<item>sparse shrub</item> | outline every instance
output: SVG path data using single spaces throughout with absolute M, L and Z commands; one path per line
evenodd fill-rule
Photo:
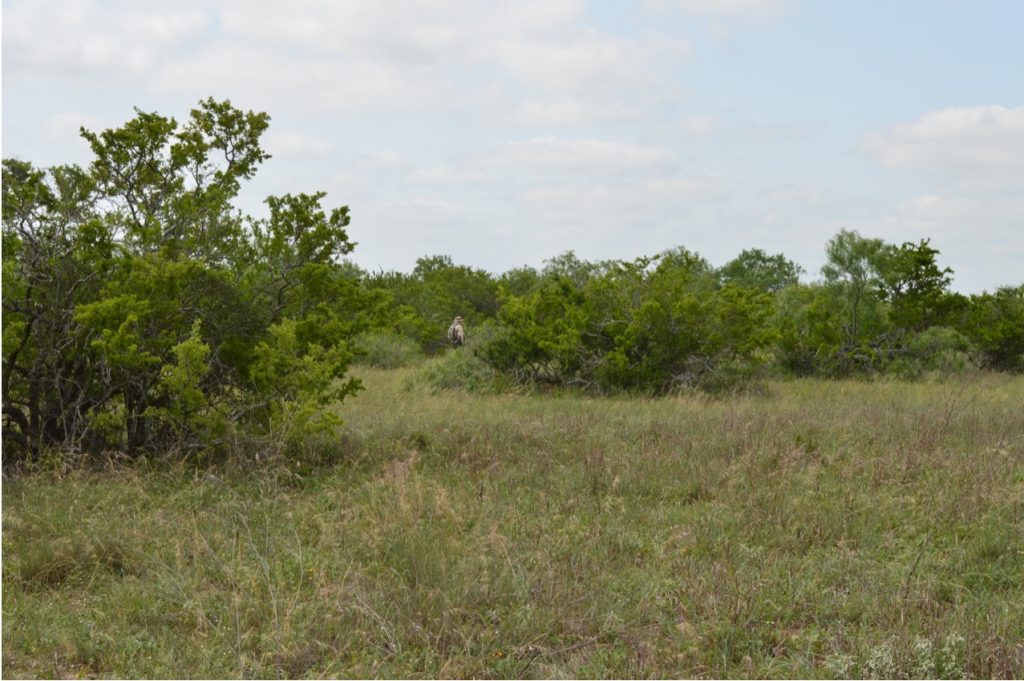
M 410 338 L 391 331 L 376 330 L 363 333 L 356 340 L 356 347 L 359 354 L 356 362 L 372 367 L 384 369 L 392 369 L 407 366 L 420 361 L 423 357 L 423 353 L 418 343 Z

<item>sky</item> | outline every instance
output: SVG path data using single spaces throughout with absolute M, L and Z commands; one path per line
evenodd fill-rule
M 354 261 L 368 270 L 412 270 L 417 258 L 447 253 L 456 262 L 497 273 L 573 250 L 581 259 L 630 259 L 685 245 L 720 266 L 748 247 L 783 253 L 818 279 L 827 241 L 842 228 L 897 244 L 928 238 L 954 273 L 953 289 L 968 293 L 1024 283 L 1024 6 L 1019 0 L 636 0 L 519 0 L 512 2 L 461 0 L 241 0 L 201 1 L 2 0 L 2 153 L 41 165 L 90 162 L 89 150 L 77 130 L 114 128 L 134 116 L 134 107 L 184 120 L 200 100 L 211 97 L 271 115 L 263 146 L 273 155 L 237 200 L 245 213 L 265 215 L 265 196 L 325 190 L 325 206 L 350 206 Z

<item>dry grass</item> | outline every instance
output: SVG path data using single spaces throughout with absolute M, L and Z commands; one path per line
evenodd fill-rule
M 343 407 L 349 431 L 334 465 L 277 462 L 256 473 L 225 467 L 214 481 L 203 470 L 123 468 L 105 473 L 37 474 L 3 484 L 3 671 L 6 676 L 419 677 L 635 677 L 1024 676 L 1024 394 L 1024 379 L 985 375 L 953 383 L 799 382 L 772 384 L 769 394 L 719 401 L 700 398 L 603 400 L 548 396 L 429 394 L 407 379 L 412 370 L 378 371 L 362 370 L 368 389 Z

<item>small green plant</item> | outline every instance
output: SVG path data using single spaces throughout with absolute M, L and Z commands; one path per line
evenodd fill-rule
M 356 339 L 357 363 L 364 365 L 384 369 L 393 369 L 411 365 L 417 363 L 423 359 L 423 353 L 418 343 L 409 337 L 390 331 L 375 330 L 363 333 Z
M 496 372 L 475 354 L 469 346 L 450 350 L 440 357 L 432 361 L 423 368 L 419 377 L 432 391 L 447 390 L 463 390 L 467 392 L 495 392 L 498 387 Z
M 891 641 L 885 641 L 874 646 L 868 651 L 864 664 L 864 674 L 869 678 L 891 679 L 898 675 L 898 667 L 895 652 Z

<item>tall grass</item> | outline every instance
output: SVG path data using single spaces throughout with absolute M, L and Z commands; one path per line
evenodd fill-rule
M 347 434 L 334 465 L 273 461 L 259 471 L 121 468 L 104 472 L 38 473 L 3 483 L 3 673 L 8 676 L 595 677 L 789 676 L 1024 677 L 1024 379 L 985 375 L 944 383 L 798 381 L 772 384 L 766 393 L 732 398 L 611 399 L 432 392 L 408 370 L 361 370 L 367 390 L 344 405 Z

